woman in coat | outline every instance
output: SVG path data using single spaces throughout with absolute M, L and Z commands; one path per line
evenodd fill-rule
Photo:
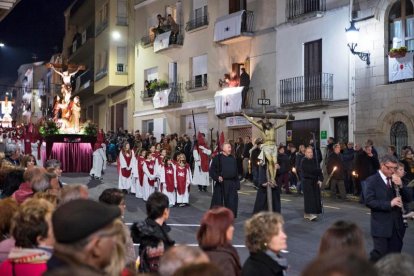
M 222 271 L 223 275 L 230 276 L 237 276 L 241 275 L 241 268 L 239 256 L 236 250 L 231 243 L 233 236 L 234 228 L 233 224 L 234 220 L 233 212 L 229 209 L 224 207 L 218 207 L 207 211 L 203 217 L 197 234 L 197 238 L 200 248 L 204 250 L 210 259 L 210 262 L 217 266 Z
M 271 212 L 260 212 L 245 222 L 245 242 L 248 249 L 249 249 L 250 255 L 243 265 L 242 272 L 242 276 L 269 276 L 267 275 L 284 276 L 288 267 L 286 259 L 281 257 L 280 254 L 281 250 L 285 250 L 287 247 L 287 236 L 284 231 L 283 226 L 284 222 L 283 218 L 280 214 Z

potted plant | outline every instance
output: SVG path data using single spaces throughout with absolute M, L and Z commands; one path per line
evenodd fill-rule
M 149 89 L 153 91 L 157 91 L 159 89 L 159 85 L 158 82 L 154 81 L 152 81 L 149 86 Z
M 158 84 L 159 84 L 159 88 L 160 90 L 167 89 L 168 87 L 168 82 L 164 80 L 160 80 Z
M 403 46 L 402 47 L 396 48 L 391 48 L 389 52 L 389 56 L 392 58 L 400 58 L 405 56 L 408 50 L 407 47 Z
M 53 120 L 48 120 L 50 121 L 45 121 L 39 128 L 39 133 L 44 137 L 51 135 L 58 134 L 59 134 L 59 129 L 57 125 Z

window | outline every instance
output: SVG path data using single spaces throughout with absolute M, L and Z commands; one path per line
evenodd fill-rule
M 151 81 L 158 80 L 158 69 L 157 67 L 153 67 L 153 68 L 146 69 L 144 72 L 144 79 L 148 81 Z
M 127 1 L 128 0 L 118 0 L 117 5 L 117 24 L 120 25 L 126 26 L 128 23 Z
M 207 86 L 207 55 L 200 55 L 202 56 L 197 56 L 192 58 L 192 82 L 191 88 L 198 88 L 202 87 Z
M 154 130 L 154 120 L 150 119 L 152 120 L 143 120 L 142 123 L 142 134 L 149 133 L 151 133 L 152 134 Z
M 126 72 L 127 58 L 127 47 L 123 46 L 121 47 L 117 47 L 117 72 Z
M 407 146 L 408 142 L 408 133 L 406 125 L 402 122 L 400 121 L 396 121 L 392 126 L 390 132 L 390 139 L 391 145 L 393 145 L 396 147 L 397 153 L 400 153 L 403 146 Z
M 245 10 L 246 10 L 247 5 L 246 2 L 248 1 L 244 0 L 229 0 L 229 14 L 231 14 L 238 11 Z
M 410 52 L 411 51 L 414 50 L 414 10 L 412 2 L 409 0 L 400 0 L 395 3 L 391 8 L 389 15 L 389 47 L 390 49 L 394 47 L 397 48 L 402 46 L 406 46 Z

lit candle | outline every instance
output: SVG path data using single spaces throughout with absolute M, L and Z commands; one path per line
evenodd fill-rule
M 296 168 L 294 166 L 292 169 L 292 172 L 296 174 Z

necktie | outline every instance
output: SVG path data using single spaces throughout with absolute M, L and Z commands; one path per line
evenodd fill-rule
M 387 177 L 387 188 L 391 188 L 391 178 L 389 177 Z

